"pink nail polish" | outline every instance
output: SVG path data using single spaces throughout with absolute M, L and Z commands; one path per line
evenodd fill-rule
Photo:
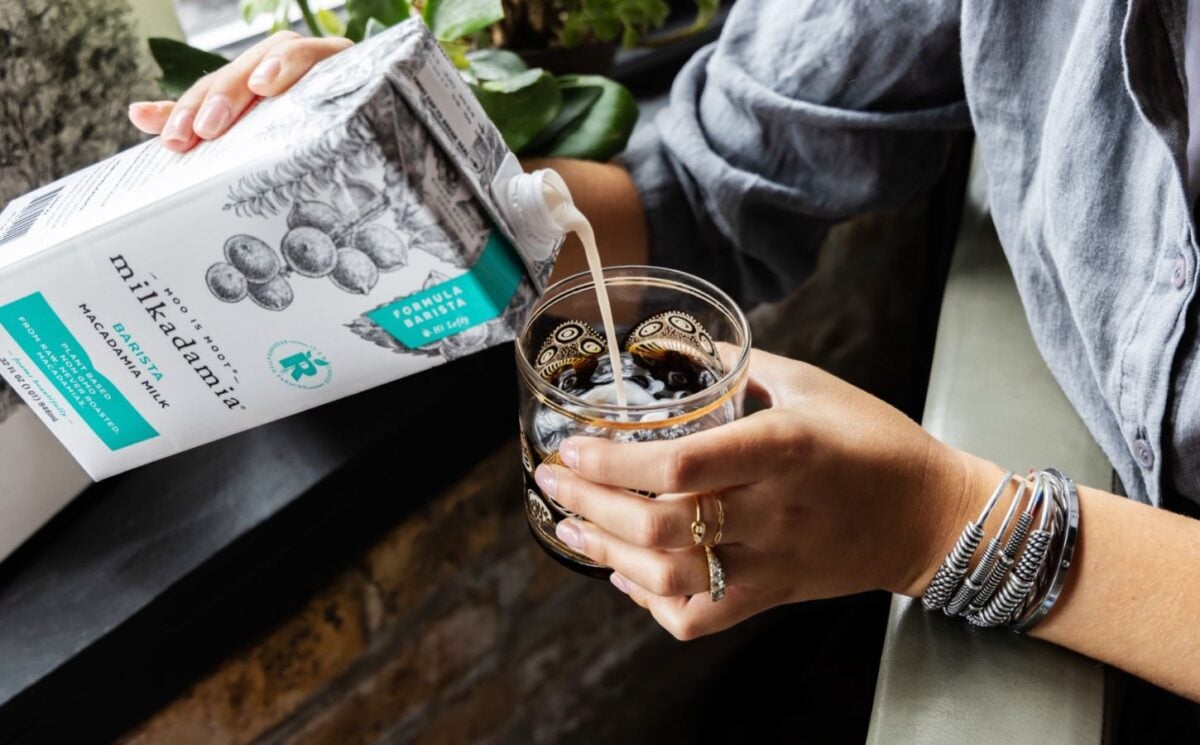
M 215 136 L 223 130 L 232 115 L 232 108 L 228 99 L 224 95 L 216 94 L 208 97 L 196 118 L 193 128 L 196 134 L 205 137 Z
M 569 547 L 577 551 L 583 551 L 583 538 L 580 529 L 569 520 L 565 520 L 558 523 L 555 529 L 556 537 Z
M 251 86 L 263 86 L 268 85 L 277 78 L 281 70 L 280 62 L 274 58 L 269 58 L 262 61 L 255 69 L 248 81 Z
M 610 582 L 619 590 L 623 593 L 629 595 L 629 588 L 625 579 L 619 574 L 614 572 L 610 576 Z
M 164 142 L 177 143 L 182 143 L 190 139 L 190 130 L 194 115 L 194 111 L 189 107 L 184 108 L 176 108 L 171 115 L 161 133 L 161 138 Z
M 538 485 L 546 495 L 551 497 L 555 496 L 556 480 L 556 476 L 552 468 L 544 465 L 539 465 L 535 472 L 535 480 Z
M 578 450 L 577 446 L 570 438 L 561 443 L 559 450 L 559 454 L 564 464 L 570 468 L 575 469 L 578 464 Z

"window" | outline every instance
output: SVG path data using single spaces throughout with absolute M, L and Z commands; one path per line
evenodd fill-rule
M 229 56 L 233 56 L 264 36 L 271 26 L 271 19 L 265 14 L 248 25 L 240 14 L 241 0 L 174 0 L 179 20 L 187 42 L 193 46 Z M 314 10 L 322 8 L 339 9 L 344 6 L 343 0 L 310 0 L 310 5 Z M 298 9 L 293 2 L 291 19 L 295 28 L 300 29 L 303 23 Z

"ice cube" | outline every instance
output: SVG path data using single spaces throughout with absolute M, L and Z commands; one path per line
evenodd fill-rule
M 533 425 L 533 447 L 539 453 L 552 453 L 557 451 L 562 440 L 578 432 L 578 424 L 572 420 L 551 409 L 540 407 L 534 416 Z

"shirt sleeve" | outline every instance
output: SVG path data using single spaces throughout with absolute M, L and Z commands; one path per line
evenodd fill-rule
M 932 184 L 944 168 L 954 130 L 970 127 L 960 65 L 957 3 L 941 0 L 886 2 L 879 0 L 737 0 L 717 41 L 697 53 L 676 77 L 668 104 L 650 124 L 639 127 L 621 160 L 630 171 L 646 209 L 651 262 L 706 276 L 745 304 L 775 299 L 790 292 L 815 266 L 817 251 L 829 226 L 858 213 L 900 205 Z

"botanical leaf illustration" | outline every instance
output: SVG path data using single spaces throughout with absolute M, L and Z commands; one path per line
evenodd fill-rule
M 508 151 L 497 130 L 493 127 L 480 123 L 476 130 L 476 137 L 472 147 L 471 159 L 474 166 L 478 169 L 481 179 L 487 183 L 495 174 Z
M 237 215 L 265 217 L 276 214 L 289 204 L 299 198 L 311 198 L 346 177 L 367 168 L 381 157 L 378 145 L 374 142 L 369 127 L 357 116 L 349 120 L 344 128 L 337 128 L 321 136 L 312 144 L 271 169 L 254 173 L 242 178 L 230 188 L 224 209 L 234 211 Z

